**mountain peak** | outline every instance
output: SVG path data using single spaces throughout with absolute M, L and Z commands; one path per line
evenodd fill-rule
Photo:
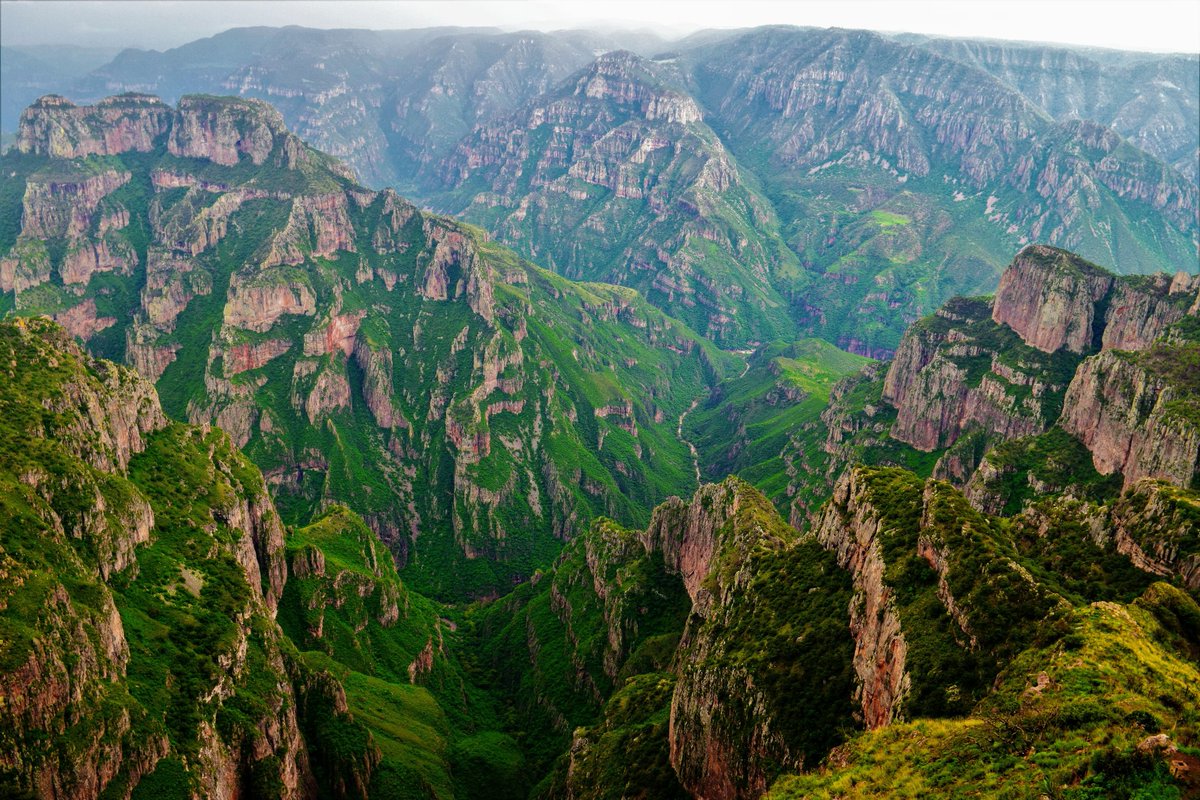
M 270 104 L 256 99 L 196 94 L 182 96 L 175 108 L 153 95 L 133 92 L 105 98 L 92 105 L 77 105 L 62 96 L 45 95 L 24 111 L 20 119 L 17 143 L 19 152 L 68 159 L 97 155 L 118 155 L 130 152 L 150 152 L 164 146 L 171 156 L 203 159 L 225 167 L 237 166 L 244 158 L 258 166 L 270 159 L 287 170 L 297 170 L 307 165 L 321 164 L 339 177 L 351 178 L 350 171 L 336 160 L 313 151 L 288 130 L 281 114 Z
M 702 117 L 699 107 L 687 93 L 678 88 L 651 62 L 629 51 L 617 50 L 603 54 L 581 72 L 574 86 L 574 94 L 595 100 L 610 101 L 623 106 L 637 106 L 647 120 L 661 120 L 672 123 L 687 124 L 700 121 Z

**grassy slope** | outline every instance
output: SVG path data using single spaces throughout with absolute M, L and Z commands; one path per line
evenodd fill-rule
M 1193 599 L 1166 584 L 1156 584 L 1131 605 L 1103 602 L 1074 609 L 1059 635 L 1036 643 L 1015 659 L 1000 677 L 996 691 L 964 718 L 918 720 L 859 735 L 837 754 L 837 763 L 814 774 L 780 779 L 768 796 L 775 799 L 835 796 L 849 798 L 881 796 L 912 798 L 931 796 L 1105 798 L 1169 798 L 1181 796 L 1162 755 L 1137 747 L 1149 735 L 1164 731 L 1176 742 L 1192 742 L 1180 751 L 1195 763 L 1200 751 L 1194 747 L 1200 727 L 1200 675 L 1195 658 L 1200 647 L 1200 610 Z
M 784 503 L 788 480 L 785 450 L 791 441 L 810 451 L 818 450 L 824 439 L 819 416 L 828 403 L 830 389 L 840 379 L 859 370 L 869 360 L 844 352 L 819 339 L 806 339 L 792 344 L 776 343 L 760 349 L 752 358 L 744 375 L 721 383 L 686 420 L 684 435 L 696 444 L 705 477 L 711 481 L 733 473 L 752 483 L 778 504 Z

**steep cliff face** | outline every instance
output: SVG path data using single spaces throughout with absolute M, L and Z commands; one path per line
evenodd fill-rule
M 172 109 L 156 97 L 136 94 L 128 94 L 106 99 L 94 106 L 78 107 L 60 96 L 48 96 L 41 98 L 22 114 L 16 145 L 20 152 L 64 158 L 73 158 L 91 155 L 111 155 L 132 151 L 146 152 L 152 150 L 167 131 Z
M 423 588 L 451 594 L 488 592 L 531 570 L 597 513 L 644 524 L 652 505 L 695 481 L 672 425 L 696 393 L 733 361 L 627 290 L 571 283 L 519 260 L 461 223 L 421 213 L 393 192 L 371 192 L 349 181 L 339 164 L 301 144 L 262 103 L 195 96 L 166 111 L 164 133 L 150 150 L 106 151 L 108 160 L 45 158 L 36 147 L 6 179 L 22 184 L 31 208 L 16 239 L 7 243 L 0 279 L 20 314 L 49 314 L 87 338 L 94 351 L 126 359 L 158 382 L 167 412 L 199 424 L 218 423 L 264 470 L 286 516 L 305 521 L 316 507 L 331 501 L 351 502 L 408 566 L 423 548 Z M 33 142 L 58 114 L 117 125 L 89 111 L 43 104 L 29 120 L 27 138 Z M 451 581 L 445 563 L 487 564 L 465 585 Z
M 672 499 L 657 509 L 647 530 L 636 533 L 602 521 L 570 545 L 552 572 L 481 612 L 475 623 L 483 634 L 482 651 L 493 653 L 506 687 L 529 722 L 522 725 L 566 751 L 553 773 L 553 796 L 601 796 L 611 781 L 658 787 L 664 796 L 757 797 L 781 769 L 815 763 L 839 739 L 839 729 L 851 721 L 851 641 L 846 626 L 850 579 L 816 543 L 800 542 L 764 496 L 742 481 L 732 478 L 701 488 L 690 501 Z M 634 762 L 621 752 L 618 741 L 636 749 L 644 759 Z
M 838 739 L 837 727 L 850 721 L 850 642 L 844 617 L 849 597 L 847 576 L 833 568 L 833 560 L 813 542 L 795 542 L 795 534 L 760 493 L 732 478 L 719 485 L 702 488 L 684 514 L 680 509 L 665 509 L 673 522 L 661 527 L 680 543 L 681 569 L 695 566 L 706 553 L 707 566 L 676 656 L 677 683 L 671 700 L 670 757 L 681 785 L 694 796 L 709 798 L 758 798 L 780 770 L 797 769 L 817 762 Z M 748 652 L 741 643 L 753 640 L 760 644 Z M 814 669 L 818 651 L 825 669 Z
M 987 691 L 996 672 L 1032 638 L 1039 622 L 1062 601 L 1054 592 L 1038 584 L 1016 558 L 1016 553 L 1002 527 L 971 509 L 963 496 L 943 482 L 924 482 L 902 469 L 857 468 L 846 473 L 813 529 L 818 541 L 837 556 L 837 562 L 852 573 L 855 592 L 850 604 L 851 630 L 854 636 L 854 668 L 863 723 L 871 730 L 902 719 L 969 709 Z
M 936 314 L 911 327 L 902 342 L 884 380 L 883 399 L 898 411 L 890 436 L 926 452 L 953 445 L 967 431 L 977 428 L 1001 440 L 1040 432 L 1053 423 L 1076 358 L 1065 352 L 1047 356 L 1021 343 L 1010 330 L 991 321 L 992 310 L 985 300 L 954 299 Z
M 261 165 L 273 154 L 278 165 L 291 170 L 300 167 L 307 157 L 307 149 L 288 134 L 279 112 L 263 101 L 230 101 L 211 96 L 184 96 L 176 109 L 150 95 L 131 93 L 107 98 L 89 106 L 78 106 L 59 96 L 47 96 L 35 102 L 21 117 L 16 147 L 23 153 L 69 159 L 98 155 L 117 155 L 133 152 L 151 152 L 165 143 L 168 152 L 178 157 L 203 159 L 224 166 L 236 166 L 244 155 L 255 165 Z
M 1070 253 L 1045 246 L 1023 248 L 1004 275 L 994 301 L 954 299 L 933 316 L 914 325 L 904 337 L 883 383 L 882 398 L 897 410 L 889 436 L 925 452 L 945 449 L 933 472 L 964 486 L 978 468 L 988 472 L 978 476 L 973 496 L 987 504 L 985 485 L 995 484 L 1007 466 L 982 458 L 996 443 L 1043 434 L 1056 423 L 1091 450 L 1100 475 L 1128 471 L 1127 483 L 1149 474 L 1189 486 L 1195 467 L 1197 447 L 1190 425 L 1190 387 L 1184 366 L 1194 360 L 1189 332 L 1199 294 L 1195 280 L 1186 274 L 1127 277 L 1112 275 Z M 1151 425 L 1163 435 L 1149 435 Z M 1167 338 L 1177 344 L 1154 344 Z
M 309 668 L 294 662 L 272 617 L 284 584 L 283 531 L 259 473 L 231 447 L 225 434 L 166 424 L 153 388 L 128 369 L 91 358 L 48 321 L 19 320 L 0 325 L 0 347 L 7 372 L 0 398 L 5 413 L 0 439 L 6 456 L 1 477 L 6 532 L 0 556 L 6 578 L 0 598 L 0 620 L 8 646 L 0 671 L 4 791 L 30 790 L 43 797 L 127 797 L 137 786 L 173 783 L 181 796 L 233 798 L 253 785 L 283 798 L 315 797 L 320 787 L 310 765 L 308 747 L 297 711 L 296 686 L 310 682 Z M 342 708 L 329 717 L 351 725 Z M 335 757 L 353 769 L 351 756 Z
M 1121 472 L 1127 486 L 1145 477 L 1159 478 L 1185 488 L 1193 487 L 1200 464 L 1200 386 L 1195 377 L 1195 366 L 1200 355 L 1200 344 L 1168 345 L 1162 344 L 1141 353 L 1108 351 L 1084 360 L 1065 394 L 1061 426 L 1079 438 L 1091 452 L 1096 469 L 1103 474 Z
M 993 319 L 1012 328 L 1030 346 L 1049 353 L 1062 349 L 1081 354 L 1091 350 L 1095 339 L 1097 304 L 1106 297 L 1113 283 L 1113 276 L 1072 254 L 1040 246 L 1031 246 L 1021 251 L 1001 278 L 993 308 Z
M 1067 251 L 1036 245 L 1023 249 L 1002 276 L 993 306 L 993 319 L 1012 328 L 1029 345 L 1050 354 L 1062 349 L 1081 354 L 1098 349 L 1142 350 L 1148 347 L 1194 307 L 1200 286 L 1195 277 L 1182 272 L 1173 277 L 1163 274 L 1137 279 L 1120 278 Z
M 911 677 L 906 670 L 908 645 L 903 635 L 893 591 L 883 583 L 885 567 L 879 534 L 883 523 L 880 512 L 864 497 L 859 475 L 853 472 L 839 483 L 815 530 L 818 541 L 835 554 L 841 567 L 850 571 L 854 577 L 855 597 L 851 605 L 851 628 L 855 641 L 854 665 L 863 722 L 869 730 L 883 726 L 900 716 L 903 702 L 911 691 Z
M 856 736 L 819 770 L 779 781 L 767 796 L 773 800 L 789 800 L 818 796 L 863 798 L 900 792 L 923 796 L 962 791 L 978 793 L 980 779 L 1003 784 L 996 797 L 1015 791 L 1035 791 L 1046 782 L 1076 779 L 1087 785 L 1128 786 L 1134 790 L 1182 792 L 1190 785 L 1194 768 L 1185 754 L 1192 734 L 1175 732 L 1180 709 L 1197 703 L 1197 668 L 1191 655 L 1197 643 L 1194 627 L 1188 622 L 1200 609 L 1188 594 L 1160 582 L 1124 602 L 1102 601 L 1073 608 L 1057 622 L 1062 634 L 1030 644 L 996 679 L 992 695 L 969 715 L 949 720 L 919 720 Z M 1079 737 L 1099 737 L 1108 742 L 1104 751 L 1079 751 L 1063 744 Z M 994 746 L 980 750 L 977 743 L 982 730 L 999 731 Z M 1136 716 L 1107 700 L 1118 694 L 1138 709 Z M 1036 738 L 1025 734 L 1031 724 L 1039 726 Z M 1049 762 L 1053 753 L 1054 766 L 1034 765 L 1036 761 Z
M 770 203 L 745 182 L 715 133 L 704 124 L 698 104 L 682 90 L 670 69 L 621 51 L 606 54 L 558 88 L 506 118 L 478 127 L 426 180 L 426 190 L 438 198 L 437 205 L 479 223 L 524 254 L 539 259 L 569 277 L 613 282 L 637 288 L 652 302 L 717 341 L 732 344 L 770 340 L 791 330 L 780 288 L 797 278 L 798 264 L 781 239 Z
M 1200 587 L 1200 504 L 1196 492 L 1180 489 L 1161 482 L 1146 479 L 1131 485 L 1112 506 L 1112 512 L 1098 538 L 1110 537 L 1117 552 L 1124 554 L 1140 569 L 1151 574 L 1177 579 L 1184 587 L 1194 592 Z

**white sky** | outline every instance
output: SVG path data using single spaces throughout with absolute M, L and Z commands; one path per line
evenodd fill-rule
M 526 28 L 548 30 L 579 27 L 648 28 L 667 36 L 683 35 L 704 28 L 731 28 L 775 24 L 839 27 L 1087 45 L 1131 50 L 1200 53 L 1200 0 L 692 0 L 609 0 L 605 2 L 530 0 L 351 0 L 336 2 L 248 0 L 243 2 L 157 1 L 60 2 L 44 0 L 3 0 L 0 4 L 0 44 L 66 43 L 70 44 L 167 48 L 238 26 L 298 24 L 313 27 L 409 28 L 436 25 L 494 26 L 512 30 Z

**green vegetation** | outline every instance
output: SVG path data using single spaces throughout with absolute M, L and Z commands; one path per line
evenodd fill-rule
M 780 224 L 753 176 L 743 176 L 716 133 L 701 119 L 674 120 L 675 114 L 647 115 L 643 102 L 615 93 L 582 92 L 570 81 L 522 110 L 520 160 L 479 165 L 455 162 L 455 181 L 425 180 L 420 187 L 428 202 L 486 228 L 526 257 L 533 258 L 574 279 L 607 281 L 638 289 L 648 301 L 723 347 L 744 347 L 795 335 L 785 294 L 805 279 L 798 258 L 779 235 Z M 687 109 L 691 102 L 672 74 L 630 53 L 605 56 L 612 64 L 592 67 L 602 75 L 620 75 L 640 92 L 654 95 L 665 107 Z M 549 101 L 561 109 L 551 123 L 541 109 Z M 662 142 L 648 151 L 627 147 L 639 141 Z M 589 133 L 599 125 L 611 133 L 599 142 Z M 558 152 L 565 142 L 572 142 L 569 163 Z M 479 137 L 498 134 L 486 128 L 474 132 Z M 587 175 L 577 168 L 587 163 Z
M 271 523 L 262 477 L 215 427 L 206 431 L 161 421 L 150 389 L 128 369 L 90 359 L 49 322 L 32 320 L 0 324 L 0 345 L 6 372 L 0 394 L 3 417 L 0 442 L 6 455 L 0 481 L 5 523 L 0 553 L 6 576 L 0 621 L 5 673 L 25 667 L 35 676 L 27 690 L 53 719 L 73 719 L 76 723 L 39 731 L 14 718 L 4 721 L 5 750 L 37 754 L 37 762 L 60 774 L 67 792 L 85 777 L 100 748 L 124 755 L 124 763 L 158 764 L 134 789 L 137 797 L 180 797 L 202 780 L 194 767 L 203 730 L 234 753 L 261 737 L 264 720 L 275 720 L 290 689 L 278 631 L 239 557 L 243 542 L 267 534 L 250 530 L 235 511 L 245 503 L 262 505 L 263 526 Z M 245 767 L 260 790 L 273 786 L 281 766 L 245 756 Z M 142 436 L 144 449 L 129 458 L 113 444 Z M 46 688 L 66 679 L 68 664 L 75 691 L 58 697 Z M 124 771 L 112 783 L 113 792 L 129 784 Z M 270 558 L 267 542 L 258 539 L 259 558 Z
M 842 739 L 843 731 L 852 725 L 853 672 L 850 661 L 855 646 L 847 625 L 852 593 L 850 575 L 837 567 L 836 557 L 810 538 L 799 539 L 762 494 L 734 478 L 720 485 L 734 488 L 738 511 L 717 531 L 718 550 L 704 588 L 713 594 L 715 607 L 702 619 L 693 615 L 686 638 L 692 649 L 682 649 L 677 657 L 682 681 L 701 685 L 718 680 L 727 701 L 698 713 L 712 716 L 716 736 L 731 732 L 769 729 L 786 743 L 786 750 L 766 753 L 765 772 L 777 771 L 786 763 L 813 765 Z
M 98 202 L 102 212 L 130 218 L 127 226 L 100 232 L 100 210 L 70 239 L 11 238 L 32 285 L 4 298 L 4 306 L 22 315 L 57 314 L 93 301 L 97 315 L 114 320 L 88 340 L 93 353 L 124 359 L 128 340 L 166 367 L 156 382 L 164 409 L 172 418 L 212 420 L 228 429 L 258 467 L 275 476 L 289 475 L 275 493 L 284 520 L 301 527 L 330 499 L 345 503 L 379 529 L 389 529 L 407 581 L 427 594 L 452 602 L 492 594 L 552 563 L 565 538 L 602 514 L 634 526 L 645 524 L 652 508 L 668 496 L 693 492 L 696 482 L 691 453 L 674 432 L 680 414 L 739 361 L 663 314 L 632 290 L 570 281 L 536 267 L 459 222 L 422 215 L 394 194 L 359 192 L 337 163 L 276 131 L 273 150 L 260 165 L 244 157 L 233 167 L 169 154 L 164 143 L 151 152 L 65 160 L 6 154 L 1 201 L 19 210 L 25 185 L 33 180 L 74 180 L 115 170 L 131 179 Z M 128 254 L 132 273 L 99 272 L 84 286 L 63 286 L 60 274 L 67 250 L 102 240 Z M 347 356 L 341 343 L 330 352 L 305 352 L 305 337 L 321 342 L 334 314 L 357 316 L 363 348 Z M 189 100 L 241 124 L 277 125 L 266 106 L 200 96 Z M 425 296 L 426 274 L 441 236 L 450 241 L 447 299 Z M 293 195 L 344 199 L 346 211 L 315 212 L 291 203 Z M 319 238 L 333 230 L 357 245 L 319 257 Z M 154 189 L 150 176 L 163 172 L 207 187 Z M 268 307 L 286 297 L 312 299 L 313 307 L 277 316 Z M 234 309 L 262 319 L 232 324 Z M 377 411 L 396 422 L 381 426 Z
M 828 404 L 830 390 L 838 380 L 861 369 L 869 360 L 844 352 L 819 339 L 805 339 L 790 345 L 778 343 L 762 347 L 752 355 L 744 375 L 721 382 L 686 419 L 683 432 L 696 446 L 706 479 L 715 480 L 734 473 L 756 486 L 782 507 L 787 501 L 789 480 L 787 462 L 791 452 L 819 453 L 825 433 L 819 417 Z
M 1 299 L 0 403 L 0 679 L 0 750 L 26 759 L 0 774 L 0 793 L 29 793 L 38 769 L 58 776 L 64 796 L 96 783 L 91 766 L 116 764 L 102 797 L 169 798 L 209 793 L 219 761 L 246 796 L 278 798 L 293 777 L 325 794 L 420 798 L 683 798 L 715 763 L 740 790 L 777 779 L 777 797 L 868 793 L 1171 797 L 1182 787 L 1146 736 L 1162 732 L 1196 765 L 1200 612 L 1194 600 L 1200 509 L 1195 488 L 1100 476 L 1082 443 L 1052 424 L 1081 356 L 1042 353 L 993 320 L 987 297 L 957 297 L 910 328 L 954 374 L 1045 434 L 999 442 L 1006 431 L 975 426 L 923 453 L 890 436 L 899 414 L 883 397 L 884 367 L 819 339 L 792 340 L 798 327 L 864 352 L 887 353 L 903 325 L 950 293 L 985 289 L 1011 236 L 982 218 L 978 195 L 947 207 L 939 177 L 878 180 L 878 165 L 832 162 L 803 176 L 787 168 L 761 182 L 729 155 L 706 123 L 655 123 L 613 96 L 588 109 L 642 142 L 662 135 L 682 146 L 641 149 L 611 190 L 544 156 L 561 145 L 562 126 L 533 125 L 515 192 L 527 199 L 549 186 L 558 202 L 512 205 L 476 174 L 447 199 L 569 276 L 617 279 L 640 289 L 573 280 L 534 265 L 471 227 L 357 186 L 338 164 L 278 130 L 266 161 L 225 166 L 156 151 L 70 160 L 3 155 L 0 176 L 0 251 L 16 289 Z M 880 581 L 905 677 L 891 728 L 861 732 L 861 605 Z M 1111 356 L 1136 363 L 1173 392 L 1164 424 L 1200 426 L 1200 347 L 1187 320 L 1149 351 Z M 90 179 L 116 170 L 131 177 L 77 219 L 69 202 L 26 210 L 28 185 Z M 101 244 L 124 263 L 71 284 L 69 260 Z M 268 107 L 203 96 L 188 101 L 278 127 Z M 148 383 L 95 355 L 166 365 L 157 382 L 165 415 Z M 71 311 L 89 338 L 86 352 L 41 316 Z M 1072 254 L 1046 251 L 1055 268 L 1078 277 L 1108 273 Z M 931 474 L 965 478 L 983 458 L 988 467 L 964 494 Z M 836 481 L 853 468 L 856 494 L 825 505 Z M 23 235 L 18 219 L 39 216 L 54 235 Z M 680 102 L 655 67 L 638 80 Z M 165 172 L 208 187 L 156 188 Z M 1118 245 L 1144 254 L 1148 227 Z M 747 358 L 717 348 L 766 342 Z
M 1070 492 L 1072 496 L 1082 499 L 1102 500 L 1114 497 L 1121 491 L 1122 480 L 1119 474 L 1103 476 L 1095 470 L 1091 453 L 1075 438 L 1055 425 L 1044 434 L 1010 440 L 996 445 L 985 457 L 997 477 L 988 481 L 978 480 L 980 490 L 989 494 L 997 512 L 1006 517 L 1018 512 L 1028 503 L 1050 492 L 1059 493 Z
M 604 701 L 633 670 L 655 672 L 667 669 L 691 605 L 680 578 L 666 570 L 661 553 L 645 551 L 635 532 L 601 519 L 566 548 L 550 574 L 544 574 L 497 601 L 472 609 L 467 618 L 474 637 L 471 649 L 479 653 L 478 676 L 508 705 L 515 738 L 529 757 L 532 774 L 543 775 L 565 748 L 575 727 L 597 724 Z
M 779 781 L 767 797 L 774 799 L 820 796 L 869 797 L 885 792 L 891 797 L 965 796 L 1006 797 L 1047 794 L 1070 799 L 1096 798 L 1181 797 L 1180 787 L 1170 773 L 1164 752 L 1143 743 L 1148 736 L 1167 730 L 1170 742 L 1195 742 L 1200 729 L 1200 675 L 1193 657 L 1200 642 L 1200 610 L 1193 599 L 1168 585 L 1156 584 L 1131 605 L 1100 603 L 1075 609 L 1061 624 L 1062 633 L 1028 648 L 1002 673 L 996 690 L 966 718 L 920 720 L 857 736 L 844 749 L 844 766 Z M 1183 758 L 1195 762 L 1196 750 L 1183 748 Z
M 560 760 L 555 770 L 532 795 L 536 798 L 560 797 L 565 793 L 582 800 L 621 800 L 625 798 L 643 798 L 647 800 L 685 800 L 690 796 L 680 785 L 669 759 L 668 730 L 671 697 L 676 681 L 674 674 L 655 672 L 632 676 L 610 699 L 604 707 L 603 719 L 593 727 L 577 729 L 573 738 L 571 755 Z

